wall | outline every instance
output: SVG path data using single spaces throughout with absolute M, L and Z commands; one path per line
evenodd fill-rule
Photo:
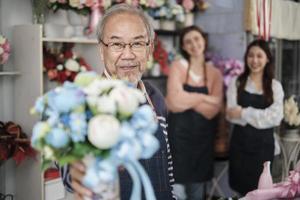
M 204 12 L 197 14 L 195 22 L 198 25 L 202 28 L 209 34 L 209 47 L 214 51 L 225 57 L 230 57 L 243 60 L 243 54 L 246 47 L 246 35 L 243 29 L 243 11 L 244 1 L 240 0 L 209 0 L 210 7 Z

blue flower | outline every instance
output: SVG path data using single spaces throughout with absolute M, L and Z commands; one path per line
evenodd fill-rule
M 48 103 L 50 108 L 60 113 L 67 113 L 74 109 L 78 106 L 82 105 L 85 101 L 85 96 L 83 92 L 75 85 L 71 83 L 67 82 L 64 83 L 63 87 L 58 88 L 53 91 L 49 92 L 48 97 Z
M 152 108 L 148 105 L 144 105 L 140 107 L 139 106 L 138 110 L 134 113 L 130 123 L 135 129 L 147 129 L 152 132 L 156 132 L 155 131 L 157 128 L 157 126 L 154 120 L 154 114 Z
M 73 142 L 85 141 L 85 137 L 87 134 L 87 124 L 86 117 L 84 113 L 71 113 L 70 116 L 70 123 L 69 123 L 71 131 L 71 138 Z
M 66 146 L 69 142 L 70 138 L 69 140 L 68 134 L 62 129 L 58 128 L 54 128 L 46 135 L 45 139 L 46 143 L 47 143 L 52 146 L 56 148 L 62 148 Z
M 48 131 L 50 131 L 50 126 L 45 122 L 39 122 L 35 124 L 33 128 L 33 133 L 31 138 L 31 142 L 33 146 L 39 149 L 42 149 L 42 141 L 43 137 L 47 134 Z
M 121 139 L 127 139 L 135 137 L 136 133 L 132 126 L 131 125 L 131 124 L 126 121 L 125 121 L 123 122 L 122 122 L 120 130 Z

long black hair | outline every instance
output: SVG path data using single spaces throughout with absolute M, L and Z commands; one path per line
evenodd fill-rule
M 255 40 L 248 45 L 246 52 L 244 56 L 245 69 L 243 73 L 238 77 L 238 86 L 237 84 L 238 92 L 238 99 L 239 101 L 242 92 L 245 88 L 245 87 L 250 71 L 249 67 L 247 63 L 247 59 L 249 52 L 252 47 L 258 47 L 264 51 L 267 57 L 268 61 L 266 64 L 265 68 L 264 68 L 262 81 L 263 91 L 264 100 L 267 105 L 271 105 L 273 102 L 273 100 L 272 79 L 274 78 L 274 60 L 267 42 L 263 40 L 259 39 Z

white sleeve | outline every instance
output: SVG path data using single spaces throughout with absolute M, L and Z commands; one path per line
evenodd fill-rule
M 226 100 L 227 108 L 230 108 L 238 106 L 237 101 L 237 89 L 236 85 L 237 77 L 236 77 L 232 79 L 232 80 L 229 84 L 226 93 Z M 226 117 L 226 119 L 232 123 L 237 124 L 244 126 L 248 123 L 243 119 L 230 119 Z
M 243 119 L 249 124 L 256 128 L 261 129 L 269 128 L 274 127 L 280 125 L 280 123 L 283 118 L 283 103 L 284 93 L 281 84 L 277 81 L 273 79 L 272 83 L 273 95 L 273 104 L 268 107 L 264 109 L 258 109 L 251 107 L 249 107 L 242 109 L 242 116 L 241 118 Z

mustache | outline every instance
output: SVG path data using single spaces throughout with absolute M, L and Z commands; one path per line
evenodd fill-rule
M 137 62 L 124 62 L 116 64 L 116 67 L 134 67 L 139 66 L 139 63 Z

